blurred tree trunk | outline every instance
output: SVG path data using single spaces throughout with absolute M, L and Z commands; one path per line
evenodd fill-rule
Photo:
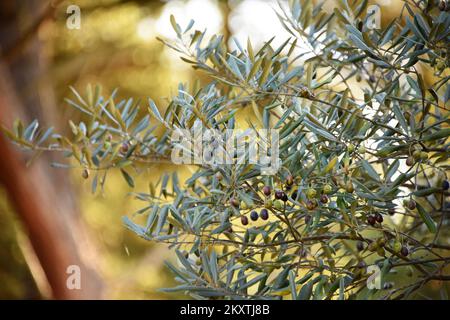
M 36 161 L 29 167 L 24 167 L 25 160 L 0 136 L 0 153 L 3 157 L 0 167 L 0 180 L 5 186 L 12 202 L 22 220 L 52 289 L 55 298 L 100 298 L 101 282 L 97 274 L 87 266 L 87 261 L 92 262 L 94 255 L 80 221 L 76 202 L 67 172 L 53 169 L 49 166 L 50 161 L 63 161 L 55 155 L 46 155 Z M 18 1 L 4 0 L 0 2 L 0 47 L 3 59 L 0 63 L 0 119 L 3 125 L 10 127 L 13 119 L 18 117 L 27 122 L 35 118 L 42 124 L 59 124 L 52 86 L 46 77 L 47 64 L 46 57 L 42 52 L 36 34 L 39 27 L 35 21 L 42 22 L 52 11 L 47 1 L 31 0 Z M 66 286 L 66 268 L 70 265 L 80 265 L 82 285 L 81 290 L 68 290 Z

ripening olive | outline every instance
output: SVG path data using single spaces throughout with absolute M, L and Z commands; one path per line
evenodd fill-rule
M 286 185 L 288 186 L 292 186 L 294 182 L 294 179 L 292 175 L 288 175 L 286 179 Z
M 373 226 L 373 224 L 374 226 L 376 222 L 376 218 L 372 215 L 371 215 L 367 217 L 367 222 L 368 224 Z
M 413 156 L 408 156 L 406 160 L 406 165 L 411 167 L 412 166 L 415 164 L 415 161 Z
M 247 216 L 241 216 L 241 221 L 242 225 L 248 225 L 248 221 L 249 223 Z
M 410 199 L 408 203 L 408 207 L 411 211 L 412 210 L 416 209 L 416 203 L 415 201 L 411 199 L 411 201 Z
M 88 169 L 84 169 L 82 173 L 82 177 L 85 179 L 88 179 L 89 177 L 89 171 Z
M 233 197 L 231 198 L 230 199 L 230 205 L 234 207 L 239 207 L 239 200 Z
M 129 144 L 125 142 L 121 145 L 120 150 L 120 152 L 123 154 L 127 153 L 129 150 Z
M 271 192 L 271 190 L 270 186 L 264 186 L 262 190 L 264 195 L 266 196 L 270 196 Z
M 323 193 L 320 197 L 320 202 L 324 204 L 328 203 L 328 197 L 324 194 Z
M 316 204 L 315 200 L 307 200 L 306 203 L 306 208 L 309 210 L 314 210 L 316 208 Z

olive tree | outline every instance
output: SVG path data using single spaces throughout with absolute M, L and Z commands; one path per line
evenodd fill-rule
M 81 94 L 73 89 L 73 97 L 66 102 L 83 114 L 83 121 L 69 124 L 73 134 L 68 137 L 40 128 L 36 121 L 25 127 L 17 120 L 13 131 L 4 130 L 11 139 L 33 154 L 49 151 L 59 151 L 74 159 L 84 178 L 91 179 L 93 191 L 105 183 L 108 171 L 119 170 L 132 188 L 138 169 L 157 162 L 170 162 L 177 151 L 192 160 L 197 150 L 186 149 L 183 138 L 195 137 L 194 130 L 213 130 L 220 133 L 246 128 L 255 144 L 276 147 L 278 166 L 273 172 L 266 172 L 260 162 L 250 161 L 251 148 L 229 152 L 232 162 L 182 161 L 180 165 L 194 165 L 195 171 L 187 181 L 180 181 L 176 172 L 151 181 L 149 190 L 133 193 L 143 204 L 142 209 L 124 218 L 124 225 L 148 241 L 165 243 L 176 252 L 177 263 L 167 263 L 180 285 L 163 290 L 186 292 L 195 298 L 252 299 L 396 299 L 412 297 L 431 280 L 448 281 L 449 252 L 448 161 L 449 133 L 448 104 L 450 96 L 449 73 L 450 4 L 445 1 L 404 1 L 400 16 L 381 26 L 376 26 L 378 10 L 363 0 L 338 0 L 334 11 L 325 10 L 322 2 L 293 0 L 281 3 L 276 11 L 281 22 L 290 35 L 280 46 L 274 46 L 272 38 L 259 47 L 234 41 L 229 47 L 221 35 L 207 38 L 204 31 L 195 30 L 194 22 L 182 27 L 171 17 L 176 40 L 160 39 L 198 72 L 207 76 L 208 81 L 179 85 L 177 92 L 166 105 L 157 107 L 152 100 L 140 105 L 132 99 L 118 100 L 115 93 L 103 97 L 98 86 Z M 277 133 L 277 139 L 266 139 L 259 133 L 264 129 Z M 173 134 L 183 132 L 182 139 L 174 139 Z

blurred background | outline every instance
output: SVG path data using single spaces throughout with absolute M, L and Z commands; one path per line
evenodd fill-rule
M 72 96 L 69 85 L 83 93 L 89 84 L 102 86 L 104 95 L 109 95 L 115 88 L 119 89 L 119 98 L 142 99 L 144 105 L 149 96 L 162 106 L 166 98 L 170 97 L 179 82 L 187 82 L 201 77 L 180 60 L 176 53 L 163 46 L 155 37 L 174 38 L 169 18 L 173 13 L 179 24 L 185 27 L 191 18 L 196 21 L 195 29 L 208 30 L 209 35 L 224 34 L 231 48 L 234 44 L 232 37 L 245 44 L 249 36 L 256 47 L 276 34 L 275 47 L 290 37 L 283 29 L 275 13 L 277 2 L 269 0 L 222 1 L 216 0 L 81 0 L 77 1 L 1 0 L 0 5 L 0 122 L 10 127 L 17 116 L 27 123 L 36 117 L 43 126 L 53 126 L 60 132 L 66 132 L 68 119 L 77 120 L 78 114 L 64 102 L 64 98 Z M 0 299 L 38 299 L 56 297 L 73 297 L 64 292 L 52 293 L 44 269 L 52 259 L 45 253 L 62 248 L 66 259 L 82 266 L 87 291 L 78 297 L 124 299 L 164 299 L 183 298 L 183 295 L 166 295 L 156 289 L 174 285 L 173 277 L 164 266 L 163 261 L 172 258 L 167 247 L 142 240 L 122 226 L 121 217 L 138 209 L 141 204 L 125 194 L 132 191 L 119 175 L 110 175 L 103 192 L 91 193 L 90 183 L 81 178 L 81 172 L 50 168 L 50 161 L 61 160 L 59 156 L 45 154 L 12 176 L 9 167 L 0 165 Z M 146 190 L 149 181 L 155 180 L 163 171 L 175 169 L 159 165 L 147 169 L 136 184 L 136 190 Z M 398 0 L 378 1 L 382 10 L 382 23 L 400 13 L 402 1 Z M 67 12 L 70 5 L 76 5 L 80 10 L 80 29 L 69 29 L 66 23 L 72 12 Z M 13 150 L 0 148 L 0 162 L 4 162 L 5 150 L 11 153 L 11 163 L 31 160 Z M 41 205 L 48 205 L 43 212 L 44 221 L 37 221 L 23 213 Z M 35 226 L 49 220 L 53 228 L 46 234 Z M 13 192 L 24 189 L 31 189 L 19 197 Z M 326 6 L 332 11 L 335 1 L 327 1 Z M 50 239 L 51 232 L 57 235 L 56 241 Z

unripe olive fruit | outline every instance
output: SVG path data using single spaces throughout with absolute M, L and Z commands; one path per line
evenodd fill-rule
M 262 220 L 266 220 L 270 217 L 269 216 L 268 210 L 264 209 L 263 208 L 260 212 L 260 216 Z
M 317 193 L 315 189 L 311 188 L 309 188 L 306 192 L 306 196 L 310 199 L 314 198 L 315 196 L 316 198 Z
M 249 209 L 248 208 L 248 206 L 246 202 L 245 201 L 241 201 L 240 204 L 240 209 L 245 210 Z
M 330 194 L 332 191 L 332 186 L 329 184 L 325 184 L 323 188 L 323 193 L 326 194 Z
M 406 246 L 402 246 L 401 251 L 400 249 L 400 253 L 401 255 L 406 257 L 407 255 L 408 257 L 409 252 L 408 248 Z
M 320 197 L 320 202 L 324 204 L 328 203 L 328 197 L 324 194 L 323 193 Z
M 346 191 L 349 193 L 353 193 L 354 189 L 353 183 L 350 181 L 349 180 L 346 184 Z
M 252 211 L 250 214 L 250 219 L 254 221 L 257 221 L 259 216 L 257 212 L 256 211 Z
M 358 153 L 363 154 L 365 154 L 366 150 L 367 149 L 363 146 L 360 146 L 358 149 Z
M 267 199 L 265 202 L 265 208 L 270 209 L 271 209 L 273 205 L 273 201 L 271 199 Z
M 411 166 L 413 166 L 415 163 L 414 157 L 412 156 L 408 156 L 406 160 L 406 165 Z
M 279 210 L 282 210 L 284 205 L 282 201 L 278 199 L 274 201 L 274 207 Z
M 395 241 L 393 245 L 393 250 L 398 253 L 399 253 L 402 248 L 402 244 L 398 241 Z
M 248 225 L 248 221 L 249 223 L 247 216 L 241 216 L 241 221 L 242 225 Z
M 384 257 L 385 255 L 385 251 L 383 247 L 378 247 L 377 249 L 377 253 L 380 257 Z
M 348 152 L 351 153 L 354 151 L 355 147 L 351 142 L 347 147 Z
M 427 160 L 428 158 L 428 153 L 424 151 L 423 150 L 420 154 L 420 158 L 423 160 Z
M 270 196 L 271 192 L 271 190 L 270 186 L 264 186 L 262 190 L 264 195 L 266 196 Z
M 377 239 L 377 243 L 380 247 L 384 247 L 386 243 L 386 242 L 385 238 L 382 237 Z
M 84 169 L 82 173 L 82 177 L 85 179 L 88 179 L 89 177 L 89 171 L 88 169 Z
M 421 151 L 419 150 L 415 150 L 412 154 L 412 155 L 415 160 L 419 160 L 421 155 Z
M 376 251 L 378 249 L 378 245 L 376 241 L 374 241 L 370 243 L 368 247 L 368 250 L 372 252 Z
M 416 203 L 415 201 L 411 199 L 411 201 L 410 199 L 408 203 L 408 207 L 411 211 L 412 210 L 416 209 Z

